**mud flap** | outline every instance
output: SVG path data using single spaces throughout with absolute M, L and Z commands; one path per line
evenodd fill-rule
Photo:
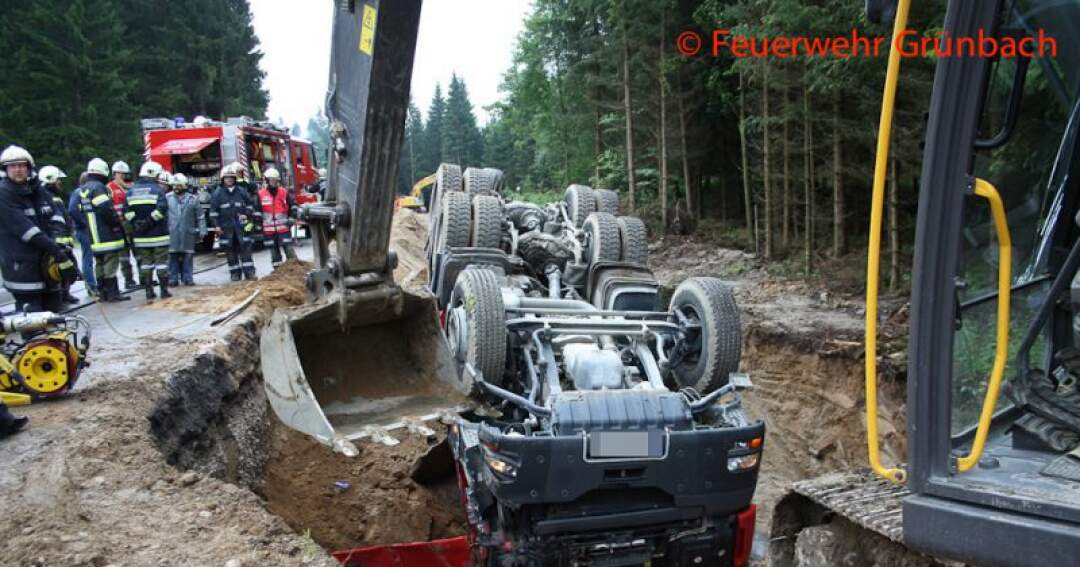
M 467 408 L 467 400 L 439 325 L 433 296 L 413 295 L 393 286 L 382 286 L 363 293 L 350 293 L 343 299 L 276 311 L 260 339 L 265 389 L 275 412 L 285 424 L 349 456 L 357 454 L 353 441 L 368 438 L 394 445 L 393 430 L 406 430 L 429 436 L 435 433 L 423 422 L 440 419 L 448 421 L 450 416 Z M 350 326 L 342 329 L 340 321 L 350 321 Z

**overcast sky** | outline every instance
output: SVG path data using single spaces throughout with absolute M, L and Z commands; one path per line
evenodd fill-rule
M 412 97 L 425 114 L 437 83 L 442 84 L 444 93 L 453 71 L 465 80 L 472 103 L 482 125 L 488 117 L 482 108 L 499 100 L 498 87 L 502 74 L 510 66 L 517 35 L 529 10 L 530 0 L 424 0 L 412 85 Z M 255 29 L 263 52 L 262 68 L 267 73 L 264 85 L 271 95 L 268 116 L 271 120 L 283 119 L 287 126 L 298 123 L 305 129 L 309 118 L 315 115 L 324 103 L 328 74 L 333 0 L 250 0 Z

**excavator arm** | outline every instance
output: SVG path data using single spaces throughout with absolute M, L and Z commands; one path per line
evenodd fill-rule
M 348 327 L 351 310 L 346 304 L 354 293 L 369 295 L 374 291 L 386 295 L 380 285 L 392 284 L 393 255 L 389 248 L 399 153 L 403 136 L 422 0 L 339 0 L 335 2 L 330 73 L 326 108 L 330 121 L 331 153 L 327 202 L 305 206 L 301 214 L 314 228 L 317 268 L 308 277 L 308 289 L 313 298 L 327 298 L 343 304 L 340 311 L 342 327 Z
M 396 257 L 389 249 L 394 209 L 396 179 L 418 32 L 421 0 L 336 0 L 334 11 L 331 65 L 326 109 L 330 120 L 331 150 L 327 201 L 303 206 L 300 217 L 312 227 L 316 267 L 306 275 L 307 305 L 276 311 L 260 339 L 264 385 L 270 404 L 282 422 L 347 455 L 358 454 L 353 442 L 366 437 L 386 438 L 385 431 L 452 410 L 465 396 L 454 385 L 453 363 L 441 334 L 437 312 L 431 295 L 407 293 L 392 281 Z

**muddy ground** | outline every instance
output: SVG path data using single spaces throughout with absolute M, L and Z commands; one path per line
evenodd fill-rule
M 258 332 L 275 307 L 302 303 L 304 263 L 291 263 L 262 281 L 233 284 L 153 304 L 161 313 L 221 313 L 259 292 L 256 302 L 226 326 L 195 336 L 169 334 L 95 347 L 83 388 L 66 399 L 25 409 L 33 424 L 27 432 L 0 443 L 0 518 L 0 557 L 5 565 L 228 565 L 334 565 L 324 550 L 452 536 L 463 532 L 461 508 L 452 478 L 413 480 L 415 460 L 445 437 L 445 428 L 434 423 L 434 435 L 406 434 L 395 447 L 363 442 L 359 458 L 346 459 L 278 424 L 269 411 L 259 381 Z M 699 239 L 671 238 L 653 244 L 651 264 L 664 284 L 670 287 L 692 275 L 714 275 L 731 281 L 743 311 L 745 342 L 742 368 L 750 373 L 757 389 L 745 397 L 751 412 L 767 422 L 768 432 L 758 494 L 758 534 L 769 534 L 770 509 L 791 481 L 865 464 L 862 383 L 862 309 L 857 299 L 767 275 L 755 257 Z M 903 311 L 898 309 L 883 354 L 882 428 L 887 461 L 903 454 L 902 335 Z M 414 283 L 424 280 L 424 217 L 404 210 L 391 238 L 399 252 L 398 280 Z

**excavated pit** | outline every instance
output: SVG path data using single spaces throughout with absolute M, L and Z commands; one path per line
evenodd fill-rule
M 167 461 L 183 470 L 195 470 L 250 489 L 264 499 L 267 509 L 282 518 L 297 533 L 308 534 L 316 543 L 329 550 L 448 537 L 464 534 L 463 513 L 448 455 L 441 459 L 423 459 L 432 450 L 438 455 L 447 430 L 443 423 L 429 424 L 436 434 L 430 437 L 403 431 L 396 436 L 400 443 L 394 446 L 361 442 L 359 457 L 348 458 L 282 425 L 270 409 L 261 383 L 258 343 L 264 315 L 255 315 L 237 323 L 225 344 L 214 345 L 195 357 L 191 365 L 170 375 L 166 395 L 158 401 L 149 417 L 154 438 Z M 421 462 L 430 466 L 422 472 L 416 472 Z

